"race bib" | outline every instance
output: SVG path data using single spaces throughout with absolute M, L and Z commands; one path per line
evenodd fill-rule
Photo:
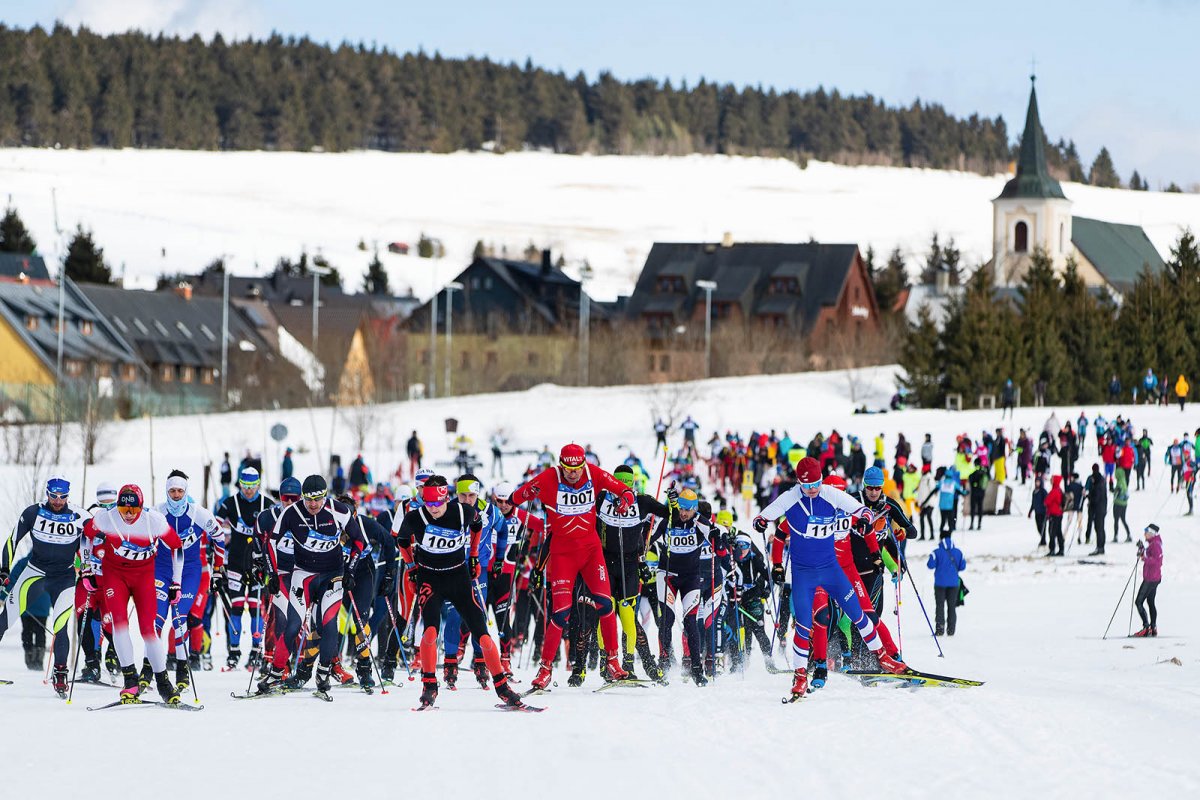
M 569 516 L 579 516 L 589 512 L 595 507 L 595 494 L 591 480 L 575 488 L 564 483 L 559 483 L 556 509 L 559 514 Z
M 464 529 L 449 529 L 430 524 L 432 525 L 427 525 L 420 543 L 421 549 L 429 553 L 446 554 L 460 550 L 464 547 L 466 536 Z
M 599 515 L 600 519 L 608 525 L 613 527 L 624 528 L 635 527 L 641 523 L 640 511 L 636 504 L 632 504 L 623 514 L 618 512 L 618 503 L 610 496 L 605 499 L 600 506 Z
M 832 519 L 810 517 L 807 525 L 801 534 L 804 538 L 817 539 L 823 539 L 849 532 L 851 521 L 849 517 L 842 516 Z

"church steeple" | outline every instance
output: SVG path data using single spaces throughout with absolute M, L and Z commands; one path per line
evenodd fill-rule
M 1031 88 L 1024 131 L 1022 136 L 1015 177 L 1007 182 L 998 198 L 1047 198 L 1066 199 L 1058 181 L 1051 177 L 1047 167 L 1045 153 L 1045 139 L 1038 112 L 1035 83 L 1036 77 L 1031 75 Z

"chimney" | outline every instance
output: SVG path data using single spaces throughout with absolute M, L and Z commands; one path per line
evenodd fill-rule
M 541 256 L 541 276 L 544 278 L 549 276 L 553 268 L 551 256 L 551 251 L 548 249 L 543 249 Z
M 732 248 L 734 244 L 734 238 L 732 232 L 726 231 L 723 235 L 721 245 L 724 248 Z
M 185 281 L 180 281 L 175 288 L 175 293 L 186 301 L 190 302 L 192 298 L 193 288 L 189 282 Z
M 935 295 L 942 296 L 948 293 L 949 287 L 949 270 L 943 266 L 938 268 L 935 278 Z

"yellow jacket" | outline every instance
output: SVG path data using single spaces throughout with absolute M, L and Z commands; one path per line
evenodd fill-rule
M 1181 373 L 1175 385 L 1175 392 L 1178 397 L 1186 397 L 1189 391 L 1189 385 L 1184 376 Z

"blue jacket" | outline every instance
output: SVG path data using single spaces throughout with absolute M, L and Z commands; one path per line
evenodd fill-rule
M 939 483 L 939 510 L 948 511 L 955 507 L 957 495 L 967 495 L 966 491 L 961 485 L 958 471 L 953 468 L 949 468 Z
M 938 546 L 930 555 L 927 562 L 928 568 L 935 570 L 934 581 L 936 587 L 956 587 L 960 584 L 959 572 L 965 569 L 966 562 L 961 550 L 954 546 L 951 538 L 947 537 L 939 542 Z

